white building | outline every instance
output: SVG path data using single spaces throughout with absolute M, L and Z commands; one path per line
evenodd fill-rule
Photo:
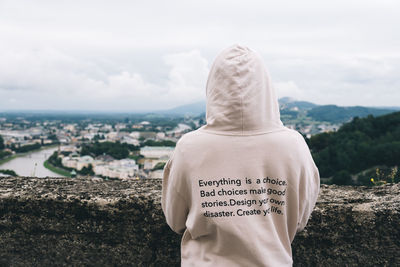
M 44 139 L 43 142 L 43 144 L 47 145 L 45 144 L 49 144 L 53 143 L 53 141 L 49 139 Z
M 167 132 L 167 134 L 172 135 L 170 134 L 178 135 L 182 134 L 191 130 L 191 127 L 188 125 L 183 123 L 179 123 L 173 130 Z
M 83 136 L 85 139 L 92 140 L 96 134 L 97 133 L 85 133 Z
M 78 158 L 76 157 L 63 157 L 62 160 L 62 165 L 69 168 L 73 168 L 76 169 L 77 167 Z
M 135 139 L 139 139 L 140 137 L 140 132 L 136 131 L 132 132 L 128 135 L 131 137 Z
M 135 178 L 135 177 L 139 170 L 139 168 L 135 161 L 130 159 L 124 159 L 120 160 L 115 160 L 111 162 L 108 164 L 104 163 L 102 164 L 96 164 L 94 168 L 94 172 L 96 175 L 100 175 L 106 177 L 122 179 L 126 179 Z
M 93 167 L 94 161 L 94 160 L 91 156 L 85 155 L 86 156 L 78 157 L 63 157 L 62 160 L 62 165 L 69 168 L 73 168 L 79 171 L 80 170 L 84 167 L 86 167 L 87 168 L 91 163 Z
M 156 138 L 159 139 L 164 139 L 165 137 L 165 133 L 163 132 L 159 132 L 156 134 Z
M 92 164 L 93 167 L 94 158 L 88 155 L 84 155 L 86 156 L 79 157 L 78 160 L 76 168 L 77 170 L 81 170 L 84 167 L 88 168 L 89 164 Z
M 105 135 L 107 140 L 111 140 L 113 141 L 117 140 L 118 134 L 117 132 L 110 132 Z
M 64 146 L 60 146 L 60 151 L 71 152 L 75 152 L 77 151 L 77 147 L 73 145 L 68 145 Z
M 67 130 L 71 132 L 75 132 L 76 128 L 75 129 L 76 125 L 72 124 L 68 124 L 63 127 L 65 131 L 66 130 Z
M 121 143 L 127 143 L 132 145 L 139 146 L 140 144 L 139 140 L 131 137 L 132 136 L 123 136 L 121 139 Z
M 144 156 L 146 158 L 153 158 L 157 159 L 162 157 L 165 156 L 169 157 L 171 156 L 174 149 L 174 147 L 160 146 L 145 146 L 140 149 L 140 154 Z
M 126 124 L 122 123 L 117 123 L 115 126 L 116 131 L 117 130 L 124 129 L 126 128 Z
M 159 158 L 145 158 L 144 160 L 143 169 L 146 170 L 150 170 L 154 169 L 157 164 L 160 163 L 166 163 L 168 161 L 169 157 L 165 155 Z
M 89 124 L 85 129 L 89 131 L 87 132 L 96 133 L 99 131 L 99 130 L 101 126 L 101 124 Z

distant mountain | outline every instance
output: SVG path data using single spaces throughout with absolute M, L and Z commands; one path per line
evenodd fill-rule
M 355 117 L 365 117 L 369 115 L 378 116 L 394 112 L 394 109 L 384 109 L 365 107 L 359 106 L 341 107 L 334 105 L 320 105 L 322 106 L 317 106 L 308 111 L 307 114 L 308 116 L 317 121 L 324 121 L 334 123 L 342 123 L 350 120 Z
M 288 97 L 279 98 L 279 102 L 281 113 L 281 115 L 288 115 L 290 118 L 295 119 L 300 115 L 304 117 L 304 115 L 316 121 L 323 121 L 333 123 L 343 123 L 349 121 L 355 117 L 365 117 L 371 114 L 371 115 L 378 116 L 393 112 L 396 110 L 400 110 L 400 107 L 381 107 L 383 108 L 355 106 L 344 107 L 333 105 L 318 105 L 314 103 L 306 101 L 301 101 Z M 183 115 L 198 116 L 205 113 L 206 109 L 206 104 L 204 100 L 190 104 L 182 105 L 171 109 L 158 111 L 154 113 L 172 115 Z
M 386 109 L 392 109 L 390 110 L 400 111 L 400 106 L 374 106 L 376 107 L 371 107 L 371 108 Z
M 294 102 L 298 101 L 294 98 L 290 97 L 283 97 L 278 100 L 280 104 L 285 104 L 293 102 Z
M 201 101 L 190 104 L 182 105 L 171 109 L 159 111 L 157 111 L 157 113 L 161 113 L 175 115 L 193 115 L 191 116 L 202 114 L 200 113 L 205 113 L 206 109 L 206 105 L 205 101 Z
M 157 111 L 156 113 L 170 114 L 177 115 L 199 115 L 206 112 L 206 101 L 200 101 L 193 103 L 179 106 L 170 109 Z M 305 101 L 300 101 L 287 97 L 279 99 L 280 109 L 292 109 L 297 107 L 300 110 L 308 110 L 314 107 L 319 106 L 313 103 Z
M 292 119 L 296 119 L 300 114 L 305 115 L 315 121 L 327 122 L 332 123 L 342 123 L 350 121 L 353 117 L 366 117 L 369 115 L 378 116 L 390 113 L 400 109 L 400 107 L 369 107 L 355 106 L 343 107 L 335 105 L 318 105 L 310 102 L 304 101 L 299 101 L 295 99 L 289 97 L 279 98 L 280 107 L 281 111 L 281 115 L 288 115 Z
M 293 98 L 287 97 L 283 97 L 278 100 L 281 109 L 292 109 L 297 107 L 298 109 L 307 110 L 315 107 L 319 105 L 310 102 L 304 101 L 299 101 Z

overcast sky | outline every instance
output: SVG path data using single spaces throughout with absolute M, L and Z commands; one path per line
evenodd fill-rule
M 259 52 L 263 57 L 279 96 L 288 96 L 321 104 L 380 106 L 400 106 L 400 0 L 293 1 L 218 1 L 214 0 L 190 1 L 148 1 L 72 1 L 38 1 L 0 0 L 0 110 L 18 109 L 83 110 L 122 110 L 126 111 L 164 109 L 205 99 L 205 86 L 209 69 L 216 55 L 224 48 L 236 43 L 245 45 Z

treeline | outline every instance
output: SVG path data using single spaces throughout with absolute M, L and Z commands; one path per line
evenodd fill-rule
M 11 155 L 12 153 L 8 151 L 0 151 L 0 159 L 2 159 Z
M 12 154 L 10 153 L 12 152 L 7 151 L 3 151 L 4 147 L 5 149 L 4 140 L 0 134 L 0 160 Z
M 149 139 L 143 142 L 142 146 L 166 146 L 175 147 L 176 145 L 177 144 L 173 141 L 169 140 L 162 140 L 158 141 Z
M 184 120 L 183 115 L 176 114 L 140 113 L 98 113 L 94 112 L 82 113 L 72 113 L 59 111 L 61 112 L 25 113 L 27 112 L 4 113 L 0 112 L 0 117 L 4 117 L 7 118 L 7 122 L 13 123 L 15 125 L 26 126 L 21 122 L 20 117 L 23 117 L 29 121 L 33 125 L 37 122 L 42 123 L 46 121 L 52 121 L 56 120 L 65 123 L 77 123 L 81 129 L 91 123 L 100 123 L 109 124 L 114 126 L 117 123 L 124 123 L 129 124 L 127 128 L 120 130 L 123 131 L 160 131 L 159 127 L 161 127 L 165 130 L 171 130 Z M 131 129 L 130 126 L 141 122 L 143 121 L 149 121 L 151 125 L 147 125 L 142 129 Z
M 116 159 L 123 159 L 128 157 L 131 150 L 132 151 L 136 151 L 140 150 L 140 147 L 125 143 L 121 143 L 119 141 L 115 142 L 96 142 L 88 144 L 83 144 L 81 150 L 81 155 L 89 155 L 94 157 L 105 154 L 111 156 Z
M 327 121 L 335 123 L 339 123 L 347 121 L 354 117 L 366 117 L 369 115 L 378 116 L 386 114 L 393 112 L 392 110 L 388 109 L 383 109 L 373 108 L 358 106 L 345 107 L 341 107 L 334 105 L 325 105 L 319 106 L 313 108 L 307 112 L 307 115 L 317 121 Z
M 83 144 L 81 150 L 80 155 L 89 155 L 94 157 L 105 154 L 111 156 L 116 159 L 121 159 L 128 158 L 130 152 L 139 151 L 141 146 L 136 146 L 131 144 L 116 142 L 97 142 L 97 141 L 93 143 Z M 140 144 L 143 146 L 169 146 L 173 147 L 177 144 L 175 142 L 168 140 L 154 141 L 156 140 L 147 140 Z
M 12 146 L 11 149 L 18 153 L 22 153 L 30 151 L 37 149 L 39 149 L 41 146 L 41 144 L 37 143 L 34 144 L 26 145 L 18 147 Z
M 16 172 L 14 170 L 6 169 L 0 169 L 0 173 L 12 176 L 15 176 L 13 177 L 17 176 Z
M 321 177 L 333 177 L 338 183 L 347 184 L 351 184 L 352 182 L 350 175 L 354 175 L 364 170 L 377 166 L 382 165 L 390 167 L 400 165 L 400 112 L 397 112 L 378 117 L 370 116 L 361 119 L 356 117 L 350 122 L 343 125 L 337 132 L 314 135 L 307 141 L 312 152 L 315 162 L 319 169 Z M 396 171 L 395 177 L 400 176 L 400 171 Z M 361 183 L 366 184 L 365 178 Z
M 4 140 L 0 134 L 0 150 L 5 148 L 4 141 Z
M 18 153 L 22 153 L 37 149 L 41 147 L 41 144 L 37 143 L 33 144 L 17 147 L 13 144 L 11 147 L 12 150 Z M 12 154 L 11 152 L 7 151 L 3 151 L 3 150 L 5 147 L 4 140 L 0 134 L 0 159 L 2 159 Z

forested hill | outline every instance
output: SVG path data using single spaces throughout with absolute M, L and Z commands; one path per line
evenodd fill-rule
M 334 105 L 324 105 L 322 106 L 317 106 L 308 111 L 307 115 L 315 120 L 320 121 L 326 121 L 334 123 L 338 123 L 348 121 L 352 118 L 357 116 L 358 117 L 365 117 L 371 114 L 375 116 L 379 116 L 393 112 L 389 109 L 385 109 L 365 107 L 359 106 L 341 107 Z
M 371 115 L 361 119 L 357 117 L 350 122 L 345 124 L 336 132 L 318 134 L 313 136 L 307 141 L 309 145 L 316 163 L 319 169 L 321 177 L 333 177 L 333 182 L 339 184 L 369 184 L 379 182 L 395 182 L 400 180 L 400 170 L 396 167 L 400 165 L 400 112 L 396 112 L 382 116 L 376 117 Z

